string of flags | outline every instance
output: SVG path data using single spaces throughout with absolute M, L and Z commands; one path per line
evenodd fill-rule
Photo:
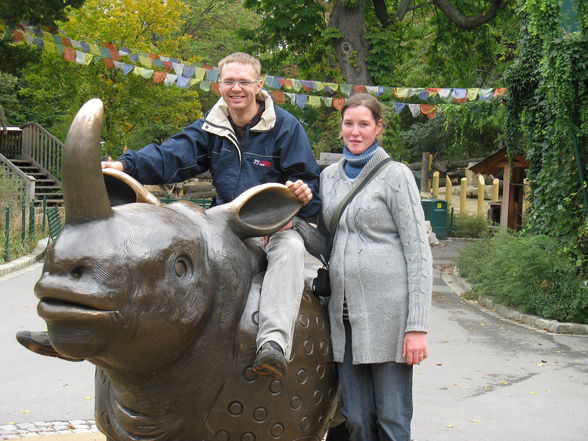
M 98 45 L 68 38 L 38 27 L 19 24 L 17 29 L 12 30 L 13 39 L 18 42 L 25 41 L 30 45 L 61 56 L 66 61 L 86 65 L 102 62 L 110 69 L 118 69 L 125 75 L 132 73 L 154 82 L 182 88 L 199 87 L 202 91 L 211 92 L 219 96 L 218 69 L 211 66 L 187 63 L 180 59 L 134 51 L 125 47 L 116 48 L 113 44 L 105 43 Z M 324 106 L 340 110 L 348 97 L 353 93 L 369 93 L 380 98 L 393 97 L 402 99 L 417 98 L 424 102 L 436 96 L 446 103 L 462 103 L 475 100 L 490 101 L 505 94 L 507 88 L 420 88 L 354 85 L 285 78 L 269 75 L 263 76 L 265 88 L 269 89 L 275 103 L 282 104 L 288 101 L 293 105 L 303 108 L 307 106 L 317 108 Z M 390 102 L 386 100 L 386 104 L 392 106 L 397 114 L 407 107 L 414 118 L 422 114 L 433 120 L 437 115 L 437 110 L 444 104 L 421 104 L 398 102 Z M 0 30 L 7 27 L 0 21 Z M 312 95 L 319 92 L 323 95 Z M 296 93 L 302 91 L 308 94 Z

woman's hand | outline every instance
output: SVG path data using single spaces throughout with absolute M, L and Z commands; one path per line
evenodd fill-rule
M 427 332 L 411 331 L 405 334 L 403 349 L 403 356 L 406 360 L 407 364 L 411 365 L 418 364 L 428 357 Z
M 294 182 L 290 181 L 286 181 L 286 185 L 299 200 L 304 204 L 306 204 L 312 200 L 313 196 L 312 192 L 309 186 L 301 180 L 298 180 Z

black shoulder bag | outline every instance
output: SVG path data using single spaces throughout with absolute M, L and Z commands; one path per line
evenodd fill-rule
M 341 215 L 356 194 L 364 187 L 383 169 L 385 165 L 393 160 L 390 158 L 386 158 L 380 162 L 373 168 L 365 179 L 350 191 L 341 201 L 335 210 L 331 219 L 328 229 L 331 234 L 332 242 L 335 237 Z M 317 272 L 317 276 L 313 281 L 312 289 L 317 296 L 324 297 L 330 296 L 331 292 L 328 266 L 328 262 L 321 255 L 322 259 L 323 267 L 319 268 Z

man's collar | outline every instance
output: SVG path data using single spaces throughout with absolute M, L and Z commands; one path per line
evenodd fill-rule
M 273 101 L 270 94 L 266 90 L 262 90 L 257 97 L 264 101 L 265 105 L 265 109 L 262 114 L 259 123 L 252 127 L 251 130 L 265 131 L 271 129 L 275 125 L 276 117 Z M 230 123 L 228 119 L 229 113 L 227 104 L 222 97 L 221 97 L 206 117 L 206 121 L 219 126 L 225 126 L 230 127 Z

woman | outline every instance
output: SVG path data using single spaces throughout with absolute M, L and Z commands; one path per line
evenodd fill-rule
M 430 311 L 432 280 L 432 259 L 424 224 L 424 218 L 418 189 L 411 171 L 401 163 L 392 161 L 379 171 L 364 188 L 357 193 L 342 213 L 334 237 L 329 263 L 331 290 L 329 310 L 334 359 L 337 363 L 343 399 L 342 409 L 352 441 L 392 440 L 409 441 L 412 412 L 412 366 L 428 357 L 427 333 Z M 374 97 L 368 94 L 357 94 L 348 99 L 341 111 L 342 121 L 341 130 L 344 143 L 344 156 L 339 162 L 328 167 L 321 174 L 320 195 L 323 202 L 322 215 L 324 225 L 329 225 L 337 206 L 353 187 L 359 184 L 379 162 L 389 157 L 379 144 L 383 130 L 382 106 Z

